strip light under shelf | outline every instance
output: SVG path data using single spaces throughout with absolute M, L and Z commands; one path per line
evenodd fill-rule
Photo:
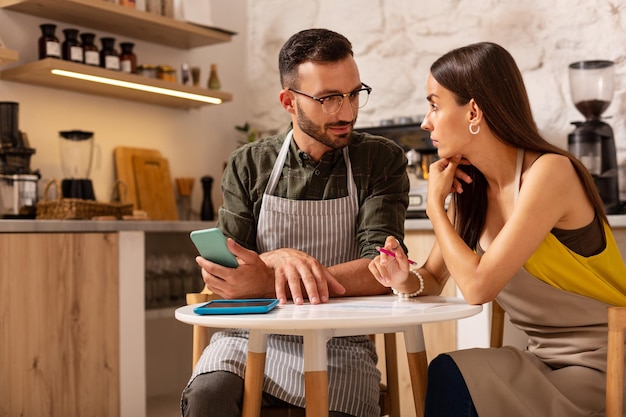
M 55 75 L 78 79 L 93 82 L 148 92 L 186 99 L 213 104 L 221 104 L 223 100 L 219 98 L 180 91 L 126 81 L 98 76 L 70 71 L 54 68 L 50 72 Z

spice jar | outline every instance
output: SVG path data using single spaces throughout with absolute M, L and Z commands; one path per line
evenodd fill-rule
M 81 33 L 80 36 L 82 43 L 84 62 L 86 64 L 94 66 L 100 66 L 100 57 L 98 47 L 94 43 L 95 38 L 95 34 L 91 33 Z
M 146 11 L 153 14 L 162 15 L 162 0 L 146 0 Z
M 200 77 L 201 71 L 200 67 L 195 66 L 191 68 L 192 82 L 193 86 L 198 87 L 200 83 Z
M 142 64 L 137 66 L 137 74 L 145 76 L 151 78 L 157 78 L 157 70 L 156 66 L 149 64 Z
M 61 51 L 60 44 L 58 39 L 55 35 L 56 25 L 54 24 L 41 24 L 40 27 L 42 34 L 38 41 L 39 59 L 42 59 L 50 57 L 57 58 L 61 58 Z
M 78 40 L 78 35 L 79 31 L 76 29 L 72 29 L 68 28 L 63 30 L 64 36 L 65 34 L 65 39 L 62 45 L 62 59 L 75 62 L 83 63 L 84 60 L 83 55 L 83 48 Z
M 176 82 L 176 71 L 173 67 L 166 65 L 162 65 L 157 67 L 157 77 L 162 80 L 172 82 Z
M 102 48 L 100 52 L 100 66 L 107 69 L 116 70 L 120 71 L 120 64 L 119 55 L 115 47 L 115 38 L 105 37 L 106 38 L 101 38 Z
M 133 51 L 134 43 L 128 42 L 124 42 L 120 44 L 121 49 L 120 60 L 120 67 L 123 72 L 130 73 L 137 73 L 137 61 L 136 56 Z

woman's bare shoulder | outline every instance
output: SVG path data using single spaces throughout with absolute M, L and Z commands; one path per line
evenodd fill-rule
M 577 177 L 576 171 L 572 162 L 567 156 L 555 153 L 546 153 L 542 154 L 531 154 L 529 159 L 525 161 L 526 167 L 523 174 L 532 175 L 538 175 L 542 177 L 550 175 L 553 180 L 558 180 L 560 178 L 571 178 L 572 175 Z

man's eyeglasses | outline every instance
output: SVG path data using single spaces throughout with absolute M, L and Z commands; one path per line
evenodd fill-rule
M 320 103 L 325 114 L 330 115 L 334 115 L 341 109 L 345 97 L 348 97 L 349 102 L 353 109 L 362 108 L 367 104 L 372 88 L 363 83 L 362 84 L 362 88 L 343 94 L 332 94 L 322 97 L 317 97 L 295 89 L 289 88 L 290 91 L 310 98 L 319 102 Z

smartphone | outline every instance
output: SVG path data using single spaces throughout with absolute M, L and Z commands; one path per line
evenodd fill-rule
M 194 308 L 194 312 L 201 315 L 214 314 L 255 314 L 266 313 L 273 309 L 278 303 L 278 299 L 233 299 L 229 300 L 212 300 L 207 303 Z
M 224 266 L 234 268 L 238 267 L 238 262 L 235 256 L 227 249 L 225 237 L 219 228 L 212 228 L 210 229 L 198 230 L 190 232 L 190 237 L 201 256 L 210 261 Z

